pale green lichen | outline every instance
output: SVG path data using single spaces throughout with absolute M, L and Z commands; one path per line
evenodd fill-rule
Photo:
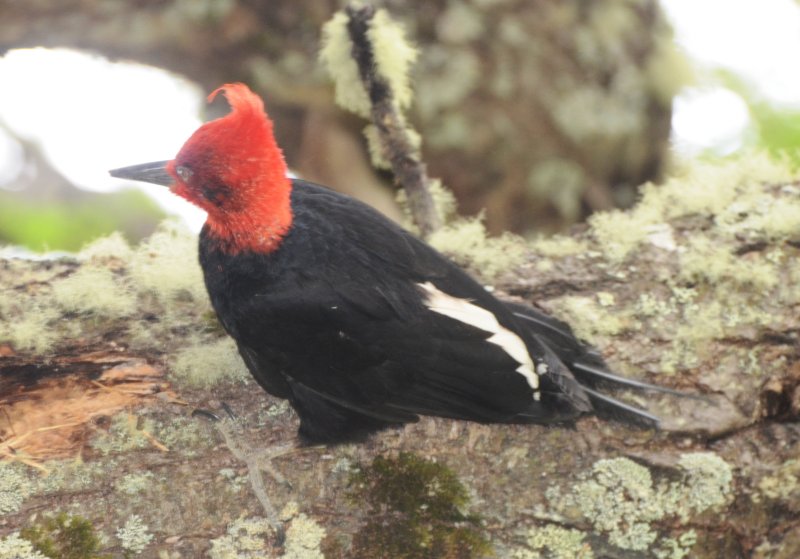
M 26 498 L 32 493 L 33 485 L 21 466 L 4 462 L 0 462 L 0 516 L 17 512 Z
M 591 233 L 608 258 L 613 261 L 623 261 L 635 247 L 647 239 L 649 226 L 654 226 L 679 217 L 691 215 L 707 215 L 715 220 L 719 232 L 730 238 L 746 229 L 751 234 L 760 232 L 771 238 L 781 238 L 791 234 L 795 218 L 781 211 L 782 218 L 775 224 L 770 217 L 776 206 L 773 195 L 767 190 L 766 185 L 783 184 L 792 181 L 792 171 L 788 165 L 761 154 L 749 154 L 738 159 L 719 164 L 695 163 L 681 174 L 660 185 L 644 185 L 640 202 L 632 210 L 603 212 L 590 217 Z M 746 219 L 741 218 L 744 211 L 747 215 Z
M 207 388 L 224 380 L 246 382 L 250 377 L 247 368 L 238 352 L 235 342 L 231 339 L 226 337 L 211 341 L 198 342 L 187 346 L 178 351 L 171 359 L 171 372 L 182 381 L 191 386 Z
M 50 305 L 48 300 L 44 297 L 38 302 L 32 297 L 22 296 L 18 294 L 4 293 L 3 298 L 8 300 L 0 301 L 0 312 L 4 319 L 0 323 L 0 341 L 8 342 L 17 349 L 23 351 L 30 351 L 36 354 L 47 354 L 53 349 L 61 336 L 52 326 L 61 315 L 55 306 Z
M 211 541 L 211 548 L 209 552 L 211 559 L 267 559 L 271 558 L 296 559 L 324 559 L 320 546 L 326 531 L 315 521 L 303 513 L 299 513 L 297 503 L 289 502 L 281 513 L 281 519 L 288 523 L 285 534 L 286 538 L 283 547 L 283 553 L 276 555 L 270 552 L 272 548 L 271 540 L 274 536 L 274 529 L 268 520 L 260 517 L 240 518 L 229 525 L 226 534 Z
M 299 513 L 291 521 L 286 531 L 285 553 L 281 556 L 285 559 L 325 559 L 320 547 L 322 541 L 326 534 L 326 530 L 314 520 L 303 513 Z
M 99 238 L 93 241 L 79 251 L 78 258 L 84 261 L 105 261 L 113 259 L 123 262 L 129 261 L 133 256 L 134 252 L 130 245 L 120 232 L 115 232 L 107 236 Z
M 125 317 L 136 310 L 136 297 L 130 286 L 123 283 L 124 279 L 120 279 L 109 268 L 92 266 L 87 264 L 78 269 L 75 273 L 53 285 L 53 294 L 55 302 L 68 311 L 87 312 L 102 316 Z
M 491 280 L 500 274 L 522 263 L 525 253 L 525 246 L 521 239 L 511 234 L 492 237 L 488 235 L 481 217 L 473 218 L 464 218 L 457 215 L 457 205 L 454 195 L 437 180 L 432 180 L 429 189 L 438 215 L 444 225 L 438 230 L 432 233 L 428 240 L 430 245 L 452 258 L 459 264 L 475 271 L 484 279 Z M 407 228 L 416 232 L 416 227 L 411 223 L 410 214 L 405 193 L 401 191 L 396 198 L 405 215 Z
M 758 492 L 752 495 L 753 500 L 757 502 L 761 500 L 761 496 L 771 499 L 783 501 L 788 501 L 793 500 L 800 505 L 800 460 L 791 459 L 782 464 L 770 475 L 764 476 L 758 483 Z
M 541 559 L 545 557 L 549 559 L 594 559 L 594 554 L 590 546 L 585 540 L 585 534 L 578 530 L 565 528 L 554 524 L 548 524 L 542 527 L 531 528 L 526 535 L 526 544 L 530 549 L 517 549 L 512 552 L 511 559 Z M 545 550 L 546 554 L 542 556 L 540 552 Z
M 170 302 L 177 297 L 186 296 L 197 302 L 207 303 L 208 300 L 197 255 L 197 238 L 191 234 L 179 223 L 167 220 L 160 225 L 157 230 L 136 249 L 135 255 L 130 264 L 130 275 L 138 290 L 154 294 L 167 310 L 171 308 Z
M 469 219 L 465 218 L 443 227 L 432 234 L 428 240 L 433 247 L 450 256 L 457 262 L 478 272 L 484 279 L 491 280 L 501 273 L 521 264 L 524 258 L 525 249 L 519 238 L 510 234 L 506 234 L 496 237 L 489 237 L 480 218 Z
M 124 452 L 147 447 L 151 445 L 147 433 L 152 434 L 155 426 L 154 420 L 145 418 L 126 412 L 122 412 L 112 417 L 108 431 L 98 433 L 90 442 L 91 446 L 105 455 Z
M 683 559 L 690 555 L 692 549 L 697 541 L 697 535 L 695 530 L 691 529 L 681 534 L 678 538 L 664 538 L 659 541 L 659 547 L 653 549 L 653 554 L 659 559 Z
M 146 471 L 144 472 L 134 472 L 126 475 L 117 481 L 116 486 L 117 491 L 119 491 L 128 495 L 135 495 L 143 492 L 148 488 L 152 486 L 154 481 L 154 473 Z
M 589 246 L 587 242 L 563 235 L 554 235 L 549 237 L 539 237 L 531 242 L 529 248 L 534 252 L 541 255 L 549 257 L 563 257 L 584 254 L 589 251 Z
M 37 551 L 35 551 L 30 541 L 23 539 L 17 531 L 0 538 L 0 559 L 49 559 Z
M 559 316 L 568 321 L 575 332 L 581 339 L 593 340 L 600 336 L 613 336 L 627 329 L 636 327 L 635 323 L 628 317 L 604 305 L 602 300 L 597 300 L 591 297 L 576 296 L 560 298 L 556 305 Z M 609 299 L 605 298 L 606 304 Z
M 568 517 L 575 517 L 588 521 L 596 532 L 606 534 L 610 543 L 625 550 L 643 551 L 655 546 L 664 550 L 673 549 L 673 545 L 660 539 L 656 522 L 676 517 L 685 522 L 694 516 L 710 510 L 721 510 L 730 502 L 733 478 L 731 466 L 714 453 L 689 453 L 681 456 L 678 463 L 682 475 L 679 481 L 654 483 L 651 473 L 647 468 L 627 458 L 604 459 L 595 463 L 591 471 L 585 474 L 565 493 L 558 487 L 550 487 L 546 493 L 548 500 L 558 513 Z M 685 545 L 691 539 L 688 535 L 683 541 Z
M 8 342 L 18 351 L 47 355 L 64 343 L 69 343 L 77 337 L 101 336 L 110 329 L 127 331 L 131 346 L 140 349 L 165 349 L 173 342 L 193 333 L 203 333 L 213 328 L 204 316 L 211 311 L 197 258 L 196 237 L 174 222 L 164 222 L 152 236 L 135 249 L 131 248 L 118 233 L 90 244 L 73 258 L 53 261 L 51 266 L 39 266 L 7 260 L 4 272 L 10 281 L 0 289 L 0 342 Z M 21 272 L 19 278 L 13 273 L 17 266 Z
M 269 546 L 269 537 L 275 532 L 268 520 L 259 517 L 239 518 L 229 525 L 226 534 L 210 541 L 211 547 L 209 553 L 210 559 L 258 559 L 266 557 Z
M 375 125 L 370 124 L 365 127 L 363 132 L 366 139 L 371 162 L 374 167 L 378 169 L 391 170 L 391 163 L 385 158 L 379 132 Z M 422 143 L 422 139 L 418 132 L 406 127 L 406 135 L 411 147 L 415 152 L 419 150 Z
M 122 548 L 130 553 L 139 554 L 150 544 L 154 537 L 149 531 L 148 526 L 144 524 L 141 518 L 137 515 L 131 515 L 123 526 L 116 531 L 116 535 L 120 542 Z
M 579 218 L 581 210 L 581 197 L 586 185 L 585 171 L 574 161 L 563 159 L 551 158 L 537 163 L 531 170 L 528 177 L 528 187 L 531 193 L 536 197 L 549 200 L 559 210 L 560 214 L 573 221 Z
M 340 106 L 365 118 L 369 118 L 371 107 L 368 96 L 363 86 L 357 66 L 352 56 L 352 44 L 347 28 L 348 17 L 342 12 L 338 12 L 323 26 L 320 58 L 334 81 L 336 101 Z M 370 25 L 368 36 L 372 43 L 377 74 L 384 79 L 392 90 L 395 102 L 400 109 L 408 107 L 411 103 L 412 93 L 409 77 L 410 68 L 417 56 L 417 50 L 407 41 L 403 28 L 398 24 L 393 22 L 385 10 L 379 9 L 375 14 Z

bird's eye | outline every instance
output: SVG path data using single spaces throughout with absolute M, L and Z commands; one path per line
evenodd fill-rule
M 176 172 L 182 181 L 187 182 L 191 178 L 193 174 L 192 170 L 185 166 L 179 166 L 176 168 Z

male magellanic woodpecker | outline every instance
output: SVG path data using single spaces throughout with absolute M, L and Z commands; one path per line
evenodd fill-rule
M 230 114 L 202 125 L 187 141 L 174 159 L 112 170 L 114 176 L 165 185 L 209 214 L 200 234 L 199 257 L 211 303 L 255 379 L 269 394 L 287 399 L 300 417 L 300 437 L 311 442 L 332 442 L 356 438 L 384 427 L 416 421 L 421 414 L 487 423 L 547 423 L 568 421 L 593 411 L 614 412 L 626 419 L 657 426 L 658 418 L 597 391 L 597 383 L 605 380 L 642 388 L 656 388 L 612 375 L 597 352 L 576 339 L 568 325 L 526 306 L 500 301 L 444 256 L 363 203 L 319 185 L 287 177 L 287 167 L 261 99 L 242 84 L 226 84 L 210 94 L 209 101 L 222 91 L 231 106 Z

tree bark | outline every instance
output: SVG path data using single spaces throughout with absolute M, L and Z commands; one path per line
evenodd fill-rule
M 674 211 L 697 194 L 691 187 L 671 189 L 672 202 L 658 227 L 649 226 L 621 260 L 618 244 L 630 238 L 608 237 L 599 222 L 568 237 L 530 244 L 527 262 L 495 282 L 496 293 L 532 302 L 572 322 L 580 334 L 590 337 L 616 371 L 706 398 L 702 400 L 640 393 L 634 401 L 664 418 L 664 429 L 658 433 L 587 417 L 570 426 L 481 425 L 435 418 L 377 434 L 360 444 L 301 449 L 273 461 L 292 489 L 265 478 L 265 490 L 278 512 L 290 501 L 328 533 L 321 545 L 328 557 L 360 556 L 348 545 L 367 521 L 365 503 L 350 501 L 349 468 L 369 465 L 375 457 L 410 452 L 448 466 L 472 496 L 467 509 L 482 516 L 481 530 L 501 558 L 553 552 L 572 533 L 584 555 L 626 557 L 688 556 L 695 557 L 791 557 L 798 550 L 800 491 L 797 484 L 800 398 L 797 285 L 800 244 L 797 234 L 759 236 L 755 218 L 776 211 L 793 202 L 798 183 L 763 186 L 753 178 L 746 196 L 732 171 L 722 169 L 718 195 L 722 199 L 731 187 L 745 200 L 729 214 L 726 206 Z M 0 260 L 0 311 L 8 325 L 2 338 L 25 339 L 18 329 L 38 324 L 50 345 L 39 352 L 5 343 L 0 354 L 3 453 L 9 467 L 26 480 L 18 504 L 1 518 L 3 535 L 29 524 L 34 515 L 59 510 L 78 511 L 106 536 L 106 549 L 119 555 L 123 550 L 115 532 L 137 513 L 154 536 L 141 557 L 199 557 L 238 518 L 266 515 L 249 482 L 253 466 L 232 454 L 214 424 L 188 415 L 196 406 L 223 415 L 221 401 L 227 402 L 241 420 L 237 455 L 255 455 L 272 445 L 294 441 L 297 423 L 293 412 L 249 381 L 212 379 L 209 375 L 237 368 L 233 360 L 208 361 L 231 348 L 201 353 L 223 339 L 209 316 L 199 279 L 163 278 L 177 254 L 189 253 L 193 240 L 174 232 L 139 249 L 94 248 L 77 260 Z M 117 315 L 112 301 L 81 298 L 62 284 L 88 268 L 110 272 L 113 287 L 136 303 Z M 267 534 L 263 554 L 288 551 L 298 514 L 283 512 L 289 527 L 284 549 Z M 71 428 L 57 412 L 85 405 L 87 420 Z M 633 213 L 610 216 L 614 224 L 633 219 L 653 202 L 653 189 Z M 141 271 L 145 264 L 178 291 L 166 294 Z M 35 424 L 19 414 L 44 410 L 51 412 L 52 424 Z M 125 408 L 95 404 L 105 392 L 119 397 Z M 58 446 L 42 438 L 48 426 L 60 434 Z M 729 232 L 731 215 L 740 216 L 736 235 Z M 192 262 L 176 264 L 188 275 Z M 697 268 L 696 253 L 707 257 Z M 722 255 L 725 269 L 711 255 Z

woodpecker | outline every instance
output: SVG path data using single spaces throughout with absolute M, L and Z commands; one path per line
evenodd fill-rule
M 188 139 L 174 159 L 112 170 L 112 176 L 163 185 L 208 212 L 199 240 L 199 259 L 212 305 L 225 331 L 233 338 L 251 374 L 268 393 L 288 400 L 300 418 L 299 436 L 309 443 L 355 440 L 385 427 L 417 421 L 421 414 L 486 423 L 564 423 L 593 412 L 615 412 L 625 419 L 656 427 L 659 418 L 598 391 L 598 382 L 607 381 L 634 387 L 671 391 L 611 374 L 599 353 L 576 338 L 568 325 L 524 305 L 500 301 L 450 260 L 365 204 L 317 184 L 291 178 L 261 99 L 243 84 L 233 83 L 218 88 L 208 96 L 209 102 L 222 92 L 231 106 L 230 114 L 204 124 Z

